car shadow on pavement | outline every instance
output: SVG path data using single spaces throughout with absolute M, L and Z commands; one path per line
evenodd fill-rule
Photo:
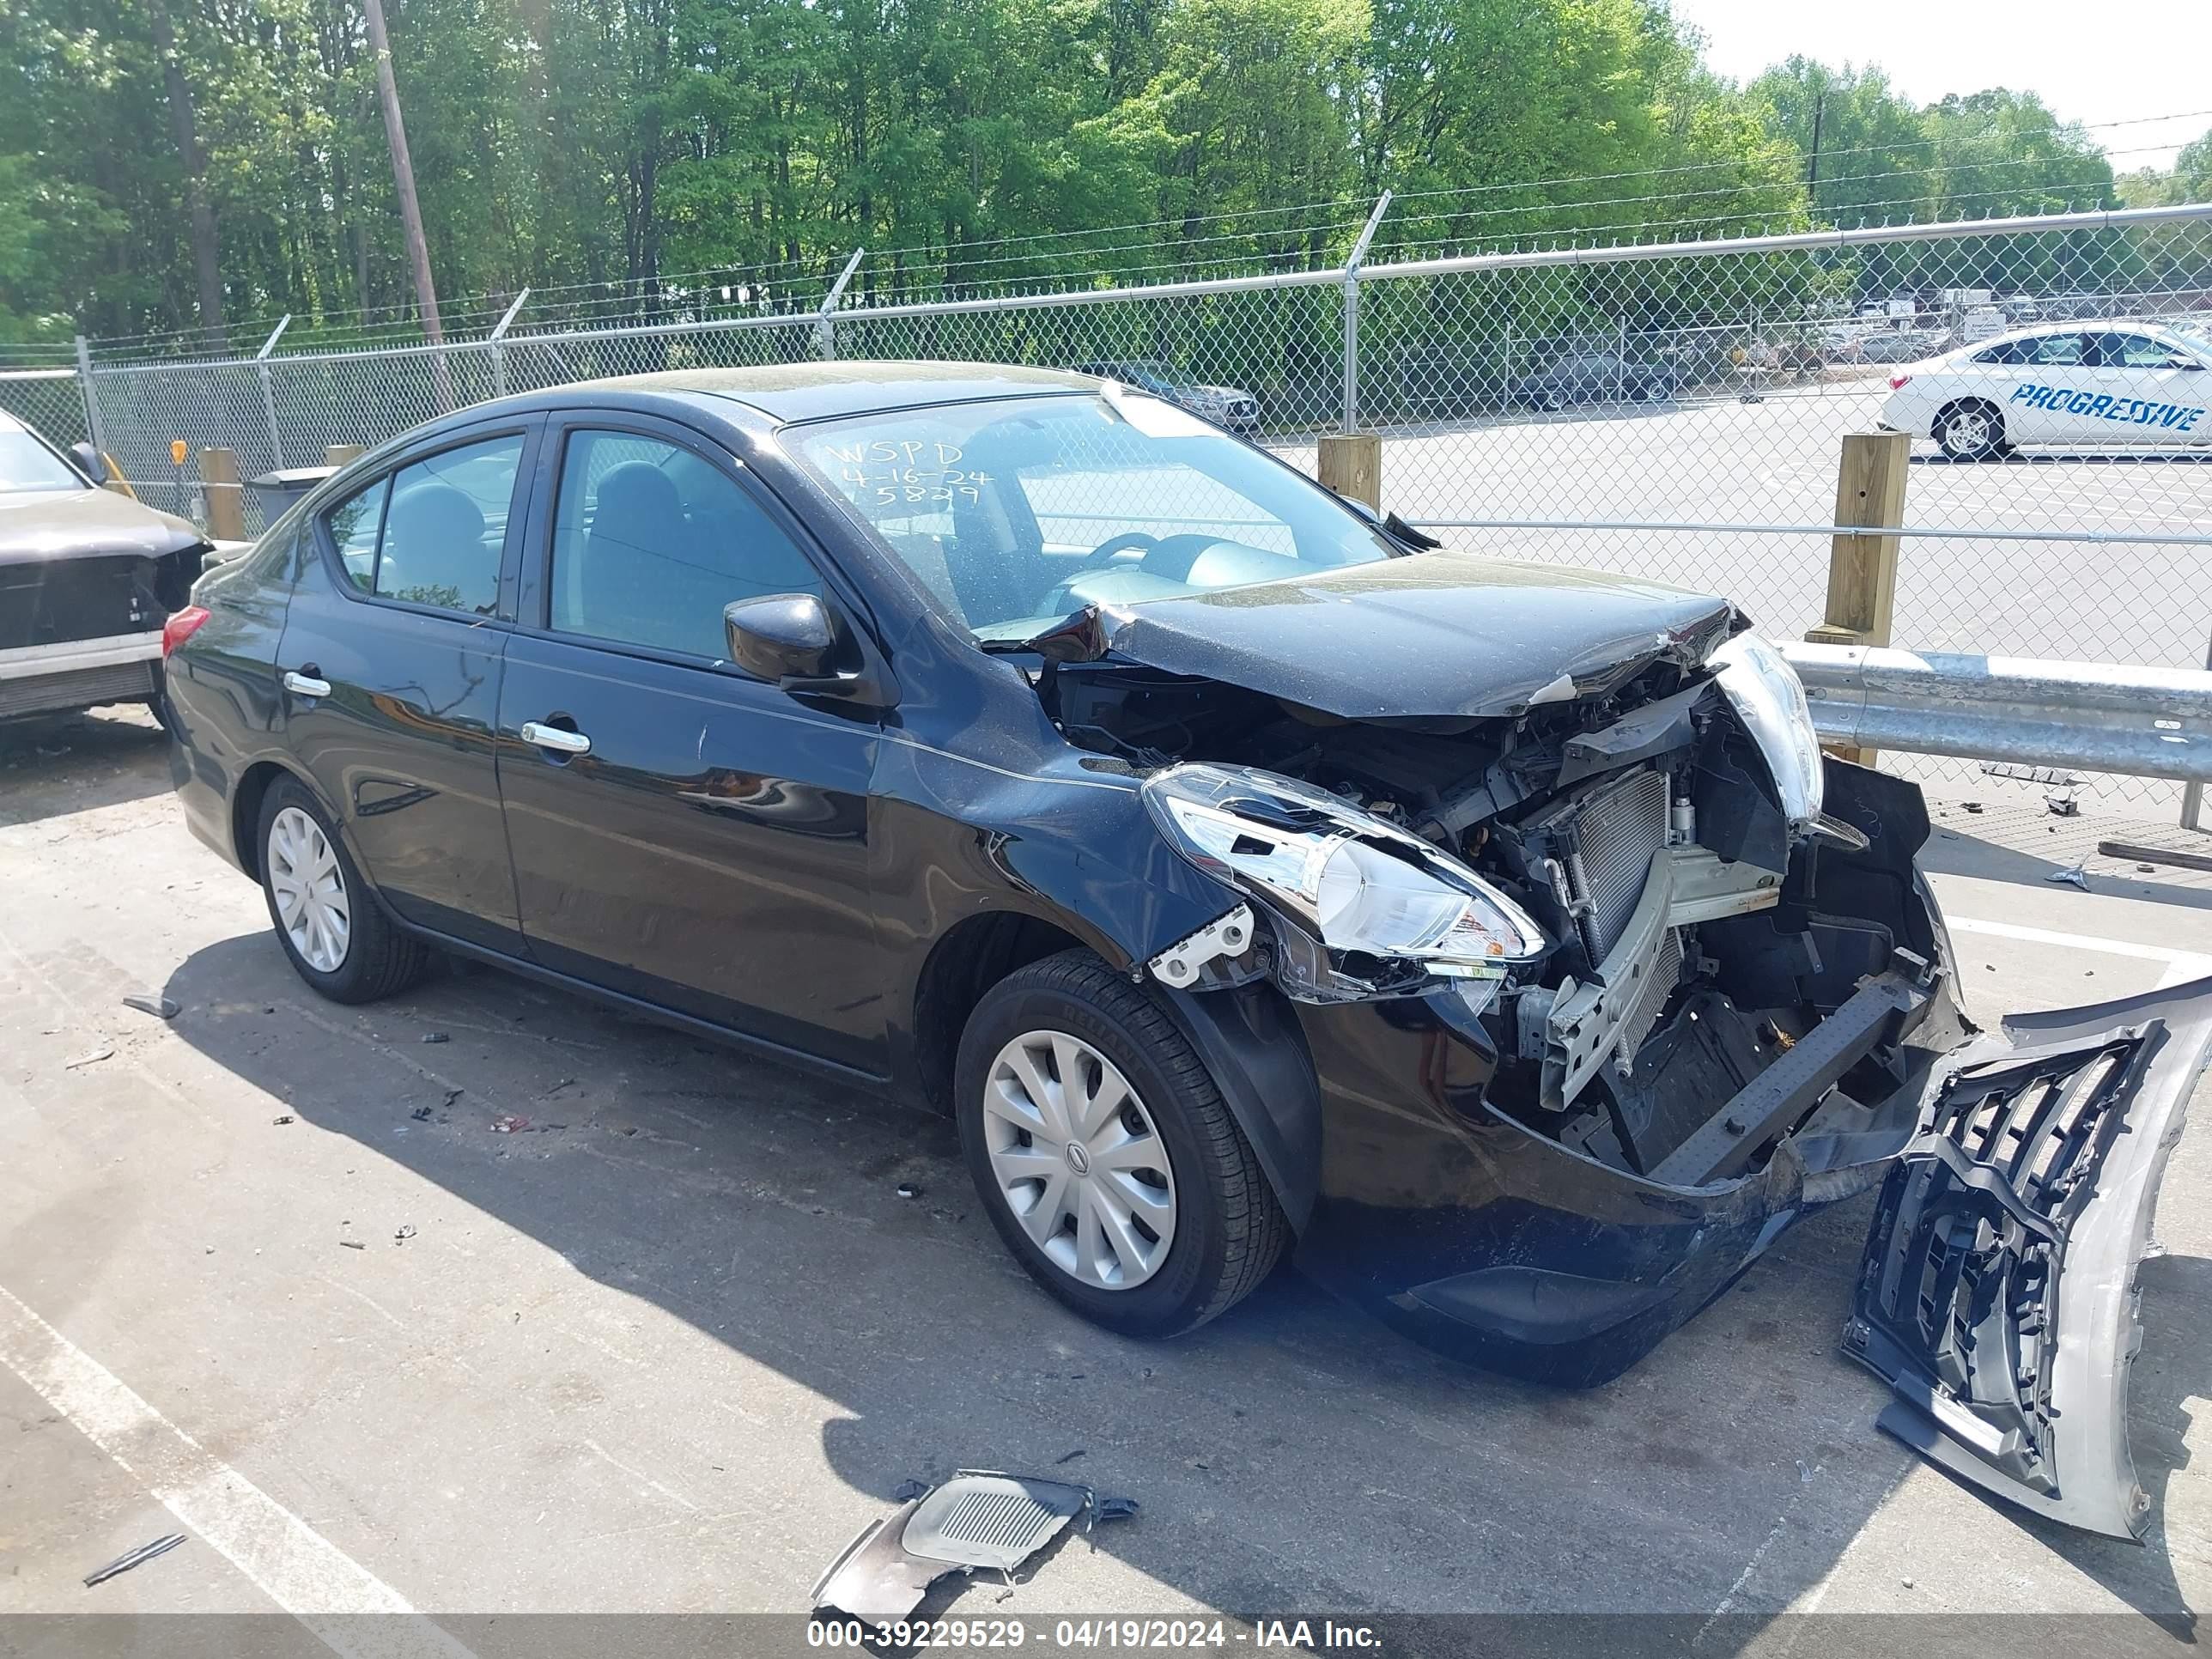
M 129 704 L 96 712 L 0 720 L 0 827 L 121 804 L 166 791 L 171 784 L 159 757 L 168 738 L 143 708 Z
M 1285 1271 L 1227 1316 L 1176 1343 L 1128 1341 L 1080 1322 L 1034 1288 L 1005 1254 L 972 1194 L 951 1122 L 486 969 L 457 969 L 373 1008 L 334 1007 L 301 987 L 270 937 L 258 932 L 213 943 L 178 964 L 164 988 L 182 1007 L 169 1030 L 303 1121 L 350 1139 L 553 1251 L 599 1285 L 655 1305 L 745 1359 L 726 1379 L 732 1405 L 765 1368 L 835 1404 L 821 1427 L 822 1453 L 839 1480 L 884 1503 L 900 1482 L 979 1466 L 1079 1480 L 1143 1502 L 1139 1522 L 1101 1528 L 1089 1543 L 1198 1604 L 1234 1613 L 1597 1612 L 1674 1613 L 1684 1639 L 1721 1607 L 1732 1615 L 1698 1650 L 1726 1654 L 1832 1576 L 1908 1467 L 1872 1424 L 1884 1390 L 1835 1355 L 1868 1215 L 1861 1200 L 1812 1219 L 1651 1357 L 1607 1387 L 1579 1394 L 1520 1384 L 1449 1364 L 1385 1333 Z M 2181 1390 L 2205 1371 L 2212 1279 L 2166 1263 L 2144 1389 L 2146 1478 L 2159 1484 L 2180 1459 Z M 2148 1549 L 2053 1537 L 2054 1550 L 2168 1628 L 2191 1620 L 2157 1536 Z M 933 1593 L 923 1611 L 988 1616 L 994 1588 L 966 1579 Z M 650 1422 L 659 1379 L 628 1374 L 621 1407 Z M 732 1468 L 747 1455 L 740 1413 L 723 1429 Z M 807 1535 L 804 1547 L 825 1565 L 848 1537 Z M 491 1290 L 477 1340 L 509 1317 Z M 447 1248 L 427 1225 L 410 1251 Z M 1464 1630 L 1433 1650 L 1464 1651 Z

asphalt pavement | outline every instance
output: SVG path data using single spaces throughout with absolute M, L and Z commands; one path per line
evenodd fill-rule
M 319 1616 L 383 1613 L 398 1632 L 376 1651 L 504 1652 L 483 1614 L 802 1612 L 816 1575 L 904 1480 L 975 1466 L 1059 1474 L 1140 1499 L 1140 1516 L 1066 1542 L 1011 1587 L 980 1578 L 939 1589 L 925 1608 L 964 1617 L 1188 1612 L 1366 1620 L 1443 1612 L 1669 1615 L 1685 1651 L 1801 1650 L 1806 1612 L 1962 1614 L 1975 1651 L 1996 1614 L 2082 1615 L 2076 1651 L 2187 1642 L 2212 1585 L 2212 1461 L 2199 1455 L 2212 1350 L 2212 1127 L 2191 1127 L 2167 1175 L 2131 1401 L 2133 1443 L 2156 1522 L 2144 1547 L 2070 1534 L 1992 1507 L 1875 1431 L 1884 1389 L 1836 1355 L 1869 1208 L 1861 1199 L 1798 1229 L 1719 1302 L 1613 1385 L 1569 1394 L 1465 1370 L 1384 1333 L 1285 1272 L 1232 1313 L 1180 1342 L 1142 1345 L 1085 1326 L 1035 1290 L 1004 1255 L 969 1188 L 949 1124 L 488 971 L 456 972 L 358 1011 L 320 1002 L 295 979 L 270 934 L 260 894 L 185 833 L 151 726 L 112 714 L 10 728 L 0 751 L 0 1613 L 289 1613 L 337 1651 L 368 1651 Z M 2212 893 L 2133 870 L 2086 893 L 2050 884 L 2041 848 L 2002 846 L 1952 813 L 1931 854 L 1977 1014 L 2119 996 L 2212 966 Z M 187 1543 L 91 1590 L 79 1581 L 100 1563 L 171 1531 Z M 123 1006 L 132 992 L 174 999 L 169 1021 Z M 1395 1650 L 1468 1651 L 1409 1628 Z M 784 1651 L 760 1636 L 712 1651 Z

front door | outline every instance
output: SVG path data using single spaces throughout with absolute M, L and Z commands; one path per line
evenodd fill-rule
M 495 949 L 518 950 L 520 941 L 492 751 L 507 629 L 501 592 L 513 585 L 507 555 L 520 549 L 514 504 L 540 417 L 449 434 L 434 452 L 388 470 L 322 514 L 313 526 L 277 653 L 288 748 L 308 769 L 363 869 L 386 902 L 405 921 Z
M 725 660 L 721 613 L 732 599 L 826 588 L 791 524 L 722 455 L 709 453 L 680 427 L 641 420 L 622 426 L 573 424 L 548 434 L 548 514 L 520 599 L 526 621 L 508 647 L 499 717 L 500 777 L 523 928 L 532 956 L 546 967 L 805 1053 L 879 1071 L 885 1022 L 868 879 L 868 793 L 878 734 L 873 715 L 799 702 Z

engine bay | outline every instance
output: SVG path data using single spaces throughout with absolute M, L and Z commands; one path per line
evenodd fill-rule
M 1914 992 L 1938 951 L 1924 910 L 1912 900 L 1911 856 L 1926 831 L 1917 789 L 1854 768 L 1860 793 L 1820 835 L 1794 830 L 1770 765 L 1711 674 L 1668 662 L 1647 664 L 1619 684 L 1491 719 L 1344 720 L 1246 689 L 1110 659 L 1045 665 L 1036 683 L 1046 708 L 1069 740 L 1148 774 L 1194 761 L 1260 769 L 1312 787 L 1460 860 L 1540 925 L 1547 944 L 1537 958 L 1460 987 L 1494 1057 L 1484 1103 L 1587 1157 L 1636 1176 L 1692 1188 L 1754 1170 L 1811 1117 L 1847 1133 L 1857 1103 L 1890 1097 L 1917 1062 L 1907 1042 L 1926 1005 Z M 1267 972 L 1265 927 L 1244 956 L 1203 984 L 1237 983 Z M 1877 845 L 1869 833 L 1887 817 L 1893 828 Z

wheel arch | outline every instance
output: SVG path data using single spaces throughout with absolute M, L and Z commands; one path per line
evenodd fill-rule
M 1318 1078 L 1303 1030 L 1287 999 L 1270 983 L 1197 994 L 1173 990 L 1146 978 L 1140 982 L 1197 1051 L 1248 1144 L 1294 1234 L 1304 1230 L 1320 1189 L 1322 1110 Z M 1089 950 L 1115 965 L 1100 945 L 1035 913 L 1001 908 L 972 914 L 946 931 L 932 949 L 915 982 L 910 1007 L 911 1074 L 921 1097 L 933 1109 L 949 1115 L 953 1108 L 953 1080 L 961 1039 L 975 1007 L 991 988 L 1025 965 L 1070 949 Z
M 1000 908 L 973 913 L 950 927 L 932 946 L 914 983 L 907 1010 L 912 1048 L 912 1073 L 916 1089 L 930 1109 L 949 1115 L 953 1108 L 953 1077 L 961 1039 L 974 1010 L 991 988 L 1029 963 L 1070 949 L 1096 948 L 1095 941 L 1081 938 L 1050 920 L 1028 912 Z
M 254 762 L 243 771 L 231 795 L 230 830 L 234 851 L 240 868 L 256 882 L 262 878 L 257 833 L 261 810 L 269 790 L 283 779 L 297 782 L 319 802 L 323 799 L 311 779 L 288 762 L 264 757 Z

